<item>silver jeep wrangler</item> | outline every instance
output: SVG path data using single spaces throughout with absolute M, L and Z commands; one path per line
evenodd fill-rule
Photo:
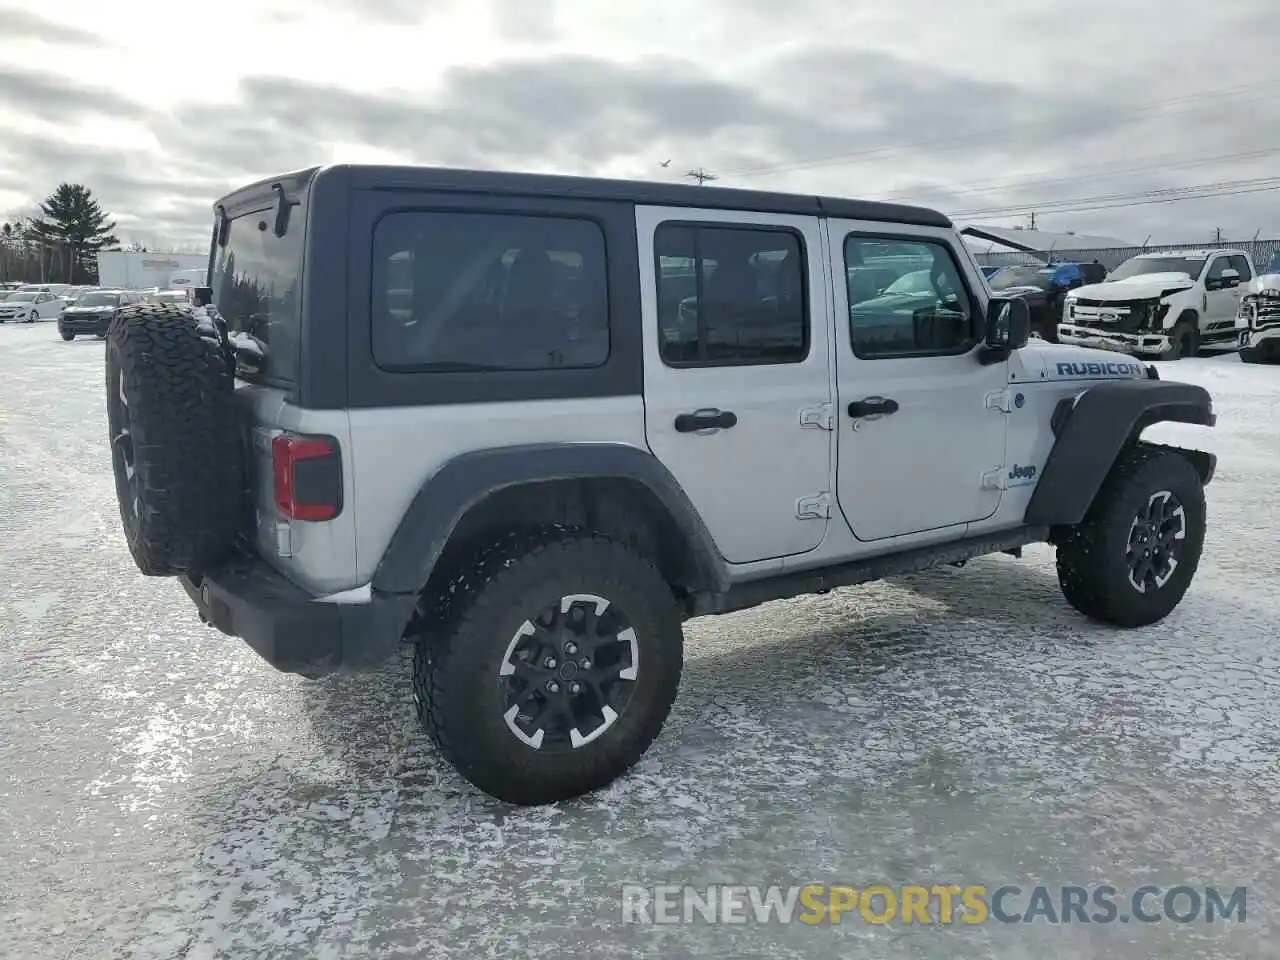
M 1140 440 L 1154 421 L 1215 422 L 1203 388 L 1158 380 L 1155 369 L 1116 355 L 1029 338 L 1026 303 L 991 297 L 977 265 L 947 217 L 931 210 L 870 202 L 686 186 L 427 168 L 332 166 L 293 173 L 241 188 L 216 203 L 208 287 L 190 308 L 146 303 L 120 311 L 108 335 L 105 385 L 114 467 L 125 537 L 143 574 L 179 577 L 205 622 L 246 642 L 278 669 L 310 676 L 374 666 L 413 644 L 415 694 L 422 724 L 464 777 L 491 795 L 521 804 L 551 802 L 602 787 L 629 769 L 660 732 L 681 678 L 683 620 L 1045 542 L 1055 544 L 1065 599 L 1088 617 L 1131 628 L 1165 617 L 1187 591 L 1200 557 L 1213 455 Z

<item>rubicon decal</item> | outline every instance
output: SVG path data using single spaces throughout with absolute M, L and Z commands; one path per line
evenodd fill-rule
M 1057 362 L 1056 367 L 1056 375 L 1060 377 L 1087 376 L 1135 376 L 1144 375 L 1144 367 L 1140 364 L 1121 362 Z

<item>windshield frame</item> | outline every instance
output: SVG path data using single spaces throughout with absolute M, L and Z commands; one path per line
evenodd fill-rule
M 1131 279 L 1135 277 L 1165 273 L 1183 273 L 1188 275 L 1193 282 L 1197 281 L 1204 272 L 1210 260 L 1209 256 L 1192 258 L 1183 256 L 1151 256 L 1139 255 L 1131 258 L 1118 266 L 1107 277 L 1107 281 Z M 1176 263 L 1187 265 L 1198 263 L 1198 268 L 1193 272 L 1170 265 Z M 1148 264 L 1161 264 L 1160 268 L 1136 269 Z M 1135 265 L 1131 270 L 1125 271 L 1131 265 Z

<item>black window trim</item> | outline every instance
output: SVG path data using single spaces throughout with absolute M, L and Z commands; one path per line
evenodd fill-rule
M 1229 263 L 1239 260 L 1243 270 L 1237 269 L 1240 274 L 1240 282 L 1243 283 L 1253 280 L 1253 271 L 1250 267 L 1249 258 L 1242 253 L 1230 254 L 1228 258 Z
M 309 274 L 310 313 L 307 329 L 311 344 L 298 401 L 310 409 L 433 406 L 642 397 L 643 391 L 643 340 L 640 297 L 641 275 L 634 206 L 627 203 L 552 197 L 522 197 L 391 185 L 377 177 L 371 184 L 353 185 L 343 169 L 317 178 L 312 195 L 308 255 L 319 261 L 345 262 L 346 267 L 323 275 Z M 372 258 L 369 253 L 374 222 L 385 212 L 420 210 L 459 212 L 581 216 L 595 221 L 604 231 L 608 256 L 610 356 L 605 366 L 589 368 L 501 371 L 459 371 L 406 374 L 384 372 L 373 363 L 368 332 Z
M 658 253 L 658 234 L 664 227 L 689 228 L 694 230 L 695 260 L 700 260 L 697 231 L 701 229 L 720 229 L 790 234 L 796 241 L 800 253 L 801 299 L 803 314 L 803 354 L 795 359 L 764 361 L 752 358 L 725 360 L 698 360 L 672 362 L 663 355 L 661 326 L 655 301 L 655 318 L 658 322 L 658 356 L 664 366 L 670 369 L 707 369 L 723 367 L 763 367 L 788 366 L 805 363 L 811 358 L 813 345 L 811 299 L 811 285 L 809 281 L 809 250 L 802 231 L 790 224 L 756 222 L 744 223 L 733 220 L 663 219 L 654 226 L 651 253 L 653 263 L 656 301 L 660 301 L 661 287 L 661 259 Z M 701 296 L 701 272 L 699 269 L 696 282 L 699 299 Z
M 967 355 L 980 346 L 982 342 L 981 319 L 983 312 L 953 246 L 946 238 L 924 234 L 901 234 L 884 231 L 852 230 L 845 232 L 840 242 L 840 262 L 846 312 L 845 323 L 851 351 L 857 359 L 866 361 L 908 359 L 944 358 Z M 861 240 L 876 240 L 922 244 L 932 244 L 943 248 L 952 262 L 970 305 L 970 333 L 971 341 L 962 347 L 947 351 L 920 351 L 883 353 L 867 356 L 859 353 L 854 335 L 852 308 L 848 295 L 848 269 L 847 243 L 854 238 Z
M 414 376 L 453 377 L 459 374 L 499 378 L 505 376 L 580 371 L 597 371 L 609 365 L 614 350 L 613 307 L 609 265 L 611 261 L 607 226 L 600 217 L 582 213 L 536 212 L 471 209 L 443 206 L 412 206 L 408 207 L 390 207 L 380 211 L 373 223 L 369 236 L 370 279 L 375 275 L 376 263 L 375 259 L 378 230 L 383 221 L 389 217 L 405 213 L 519 218 L 541 220 L 569 220 L 590 223 L 598 233 L 603 254 L 602 264 L 605 275 L 601 278 L 605 299 L 604 327 L 607 335 L 607 349 L 601 361 L 592 364 L 555 367 L 514 367 L 480 371 L 465 371 L 442 369 L 440 363 L 409 364 L 386 366 L 379 362 L 374 342 L 373 308 L 375 293 L 371 282 L 369 293 L 368 349 L 370 359 L 379 372 L 391 376 L 409 375 Z

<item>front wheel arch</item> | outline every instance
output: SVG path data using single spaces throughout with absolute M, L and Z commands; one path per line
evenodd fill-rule
M 1060 402 L 1051 421 L 1056 439 L 1024 515 L 1028 524 L 1055 528 L 1075 526 L 1083 520 L 1116 462 L 1140 443 L 1142 432 L 1157 422 L 1179 422 L 1209 426 L 1216 422 L 1209 393 L 1202 387 L 1184 383 L 1136 379 L 1105 382 Z M 1211 481 L 1217 458 L 1203 451 L 1184 450 L 1204 484 Z

